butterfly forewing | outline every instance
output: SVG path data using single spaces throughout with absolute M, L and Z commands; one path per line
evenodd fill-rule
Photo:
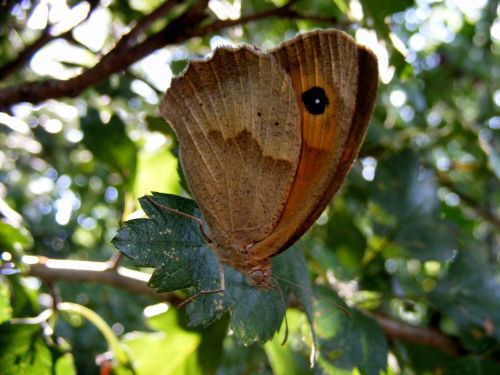
M 285 43 L 272 52 L 291 78 L 301 115 L 302 143 L 301 154 L 296 175 L 280 222 L 271 235 L 252 249 L 252 257 L 256 259 L 264 259 L 280 252 L 288 247 L 306 231 L 319 216 L 339 188 L 348 172 L 364 138 L 373 107 L 378 78 L 377 63 L 374 55 L 356 44 L 351 37 L 341 31 L 329 30 L 304 34 Z

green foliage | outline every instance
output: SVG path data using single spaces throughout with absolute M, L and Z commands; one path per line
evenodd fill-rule
M 374 320 L 360 312 L 353 310 L 351 317 L 343 314 L 333 314 L 330 305 L 318 300 L 315 307 L 315 325 L 319 342 L 320 357 L 317 364 L 327 373 L 334 374 L 341 369 L 349 370 L 356 368 L 363 374 L 378 374 L 387 368 L 387 356 L 388 346 L 383 332 Z M 326 298 L 332 298 L 331 293 L 326 292 L 321 295 Z
M 212 292 L 220 289 L 219 262 L 204 240 L 198 223 L 195 219 L 201 219 L 201 213 L 193 201 L 176 196 L 157 193 L 140 199 L 142 208 L 149 218 L 132 220 L 125 223 L 113 241 L 118 249 L 133 260 L 137 266 L 155 267 L 155 271 L 148 284 L 160 292 L 168 292 L 191 287 L 195 297 L 201 292 L 211 292 L 195 298 L 187 307 L 188 321 L 193 326 L 201 325 L 206 326 L 229 312 L 231 316 L 230 326 L 239 342 L 247 345 L 256 342 L 263 343 L 270 339 L 281 325 L 287 301 L 288 289 L 298 289 L 297 296 L 306 304 L 310 301 L 300 288 L 295 288 L 294 284 L 303 286 L 307 289 L 308 282 L 305 259 L 296 251 L 291 250 L 274 258 L 272 267 L 275 275 L 288 280 L 293 284 L 281 283 L 280 287 L 266 291 L 260 291 L 249 285 L 244 276 L 230 267 L 225 266 L 224 271 L 226 287 L 224 292 Z
M 103 163 L 108 165 L 122 176 L 124 180 L 133 183 L 136 172 L 137 156 L 137 147 L 129 138 L 125 130 L 125 123 L 116 115 L 111 117 L 110 121 L 106 124 L 102 124 L 97 111 L 90 109 L 85 118 L 81 121 L 81 125 L 83 132 L 83 142 L 88 149 L 99 160 Z
M 500 374 L 500 211 L 500 116 L 500 65 L 499 8 L 496 2 L 335 0 L 294 1 L 279 17 L 267 17 L 205 34 L 199 31 L 212 22 L 238 23 L 231 18 L 250 16 L 289 4 L 283 0 L 214 1 L 199 13 L 192 12 L 197 2 L 122 0 L 100 2 L 87 22 L 59 38 L 61 22 L 71 19 L 62 4 L 48 8 L 54 27 L 40 39 L 47 20 L 45 1 L 0 1 L 0 317 L 0 372 L 8 374 L 93 374 L 113 369 L 114 374 L 254 374 Z M 300 32 L 331 26 L 341 28 L 375 49 L 379 57 L 381 77 L 375 113 L 359 157 L 336 199 L 297 245 L 273 259 L 273 273 L 293 282 L 278 281 L 284 298 L 277 289 L 264 293 L 251 288 L 241 274 L 225 266 L 226 291 L 199 296 L 182 309 L 171 303 L 220 286 L 218 261 L 206 243 L 197 222 L 166 207 L 202 218 L 196 204 L 187 198 L 190 193 L 178 164 L 175 134 L 159 115 L 158 104 L 172 76 L 180 73 L 191 58 L 204 58 L 218 44 L 251 43 L 264 50 Z M 134 286 L 105 285 L 110 279 L 89 277 L 76 283 L 70 278 L 31 278 L 30 262 L 58 274 L 42 257 L 75 260 L 75 267 L 89 266 L 81 261 L 107 261 L 117 253 L 113 243 L 126 257 L 116 273 Z M 6 87 L 20 85 L 28 96 L 32 87 L 28 82 L 45 81 L 43 94 L 61 85 L 71 84 L 75 91 L 35 104 L 2 105 L 1 94 Z M 433 347 L 418 334 L 410 338 L 381 324 L 378 318 L 447 340 Z M 53 312 L 55 301 L 83 305 L 95 320 L 78 313 Z M 142 27 L 137 39 L 124 43 L 119 51 L 113 49 L 124 30 L 132 30 L 135 24 Z M 112 70 L 116 61 L 129 61 L 139 50 L 152 52 L 125 69 Z M 175 5 L 149 24 L 149 17 L 158 6 Z M 86 1 L 67 1 L 76 14 L 89 8 Z M 309 367 L 309 356 L 315 343 L 318 353 L 314 370 Z M 94 82 L 88 88 L 79 74 L 98 63 L 86 77 Z M 322 299 L 350 308 L 351 318 Z M 15 61 L 38 40 L 31 58 Z M 121 348 L 128 358 L 120 361 L 109 347 Z M 142 293 L 145 278 L 152 289 L 166 294 Z M 289 328 L 288 341 L 283 345 L 285 311 Z M 162 28 L 173 21 L 176 27 L 163 34 Z M 165 48 L 151 50 L 168 38 Z
M 0 326 L 1 339 L 0 348 L 4 348 L 0 353 L 0 363 L 3 369 L 8 371 L 8 374 L 27 373 L 39 373 L 41 374 L 50 372 L 52 365 L 52 360 L 50 352 L 41 335 L 41 328 L 36 325 L 13 325 L 9 323 L 5 323 Z
M 52 373 L 56 375 L 69 375 L 76 374 L 71 355 L 68 354 L 64 355 L 54 348 L 48 346 L 41 333 L 41 326 L 34 324 L 18 324 L 4 323 L 0 325 L 0 365 L 2 369 L 2 373 L 7 375 L 22 374 L 47 374 Z
M 387 37 L 389 36 L 389 28 L 387 23 L 386 18 L 403 11 L 414 4 L 414 1 L 410 0 L 399 1 L 383 0 L 360 0 L 364 10 L 373 23 L 373 25 L 378 32 Z
M 465 346 L 471 351 L 481 351 L 492 347 L 500 338 L 500 332 L 494 328 L 500 325 L 500 316 L 496 313 L 500 308 L 500 284 L 496 278 L 496 267 L 492 268 L 487 260 L 479 259 L 471 249 L 459 252 L 449 266 L 446 273 L 440 281 L 438 286 L 430 295 L 432 303 L 441 311 L 451 318 L 460 332 Z M 459 304 L 452 302 L 460 300 Z M 481 273 L 476 272 L 481 269 Z
M 12 309 L 10 305 L 10 291 L 7 284 L 0 284 L 0 324 L 4 322 L 9 320 L 12 316 Z
M 153 333 L 141 332 L 135 332 L 128 335 L 124 338 L 124 342 L 134 359 L 134 364 L 138 374 L 150 374 L 154 373 L 171 374 L 181 374 L 185 373 L 196 374 L 210 374 L 215 372 L 214 360 L 220 358 L 222 353 L 222 343 L 225 336 L 224 331 L 228 323 L 224 320 L 204 329 L 194 330 L 187 327 L 180 312 L 170 308 L 167 312 L 151 317 L 148 321 L 150 326 L 157 331 Z
M 16 228 L 8 223 L 0 222 L 0 248 L 6 251 L 15 252 L 22 249 L 27 249 L 32 246 L 33 240 L 30 234 L 26 229 L 22 228 Z

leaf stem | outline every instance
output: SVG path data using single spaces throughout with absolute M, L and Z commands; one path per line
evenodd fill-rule
M 118 338 L 106 322 L 96 313 L 90 309 L 78 304 L 67 302 L 62 302 L 57 305 L 58 311 L 75 314 L 83 317 L 93 324 L 101 333 L 106 340 L 108 345 L 119 365 L 130 365 L 128 356 L 122 348 Z

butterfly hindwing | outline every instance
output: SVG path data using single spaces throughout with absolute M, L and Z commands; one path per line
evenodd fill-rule
M 294 91 L 289 77 L 273 57 L 259 53 L 248 46 L 237 49 L 218 48 L 210 60 L 191 63 L 184 74 L 174 80 L 161 105 L 161 113 L 171 123 L 177 135 L 180 146 L 180 158 L 191 190 L 203 213 L 214 240 L 224 248 L 244 248 L 264 239 L 273 231 L 281 216 L 295 175 L 301 147 L 300 117 Z

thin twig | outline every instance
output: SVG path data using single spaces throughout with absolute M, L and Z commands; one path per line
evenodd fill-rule
M 17 57 L 0 67 L 0 81 L 1 81 L 21 69 L 39 50 L 50 42 L 56 39 L 63 39 L 72 40 L 72 34 L 73 28 L 57 35 L 53 35 L 51 32 L 53 25 L 47 25 L 47 27 L 43 30 L 41 34 L 34 42 L 18 53 Z M 87 14 L 75 27 L 79 25 L 88 19 L 99 3 L 99 0 L 89 0 L 90 8 Z
M 170 0 L 163 3 L 151 13 L 141 19 L 132 29 L 132 30 L 125 35 L 121 38 L 113 49 L 111 54 L 117 53 L 131 47 L 132 45 L 136 44 L 137 40 L 145 30 L 151 26 L 155 21 L 163 17 L 169 13 L 174 7 L 181 3 L 177 0 Z
M 459 356 L 464 351 L 455 339 L 445 335 L 435 329 L 412 326 L 406 323 L 389 318 L 379 314 L 371 315 L 378 323 L 384 331 L 388 338 L 392 340 L 398 339 L 404 341 L 432 347 L 453 357 Z

